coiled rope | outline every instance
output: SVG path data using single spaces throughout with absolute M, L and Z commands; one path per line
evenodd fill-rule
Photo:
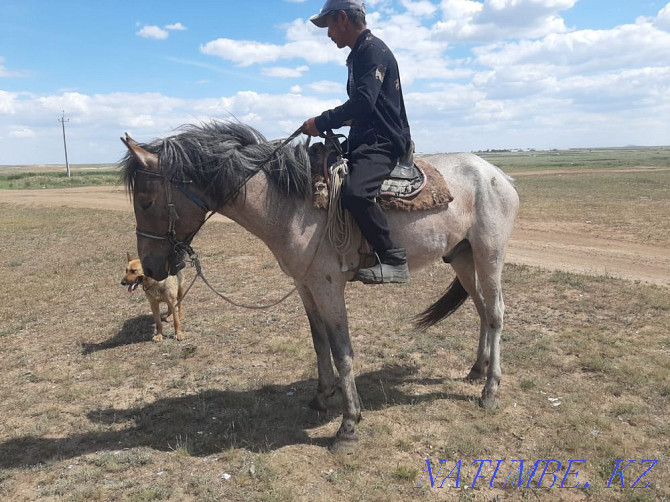
M 341 202 L 341 193 L 342 185 L 348 173 L 348 164 L 346 158 L 341 157 L 329 168 L 331 184 L 329 192 L 329 197 L 328 214 L 326 226 L 327 234 L 331 242 L 340 256 L 344 256 L 351 251 L 354 246 L 353 236 L 354 232 L 354 222 L 351 213 L 343 208 Z

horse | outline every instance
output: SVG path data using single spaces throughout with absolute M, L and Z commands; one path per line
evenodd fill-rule
M 330 446 L 331 451 L 354 449 L 358 439 L 355 428 L 362 416 L 354 375 L 354 356 L 350 338 L 344 292 L 347 282 L 353 279 L 356 267 L 347 266 L 323 233 L 328 212 L 314 208 L 310 157 L 307 143 L 289 144 L 267 141 L 259 131 L 238 121 L 205 123 L 183 126 L 167 137 L 141 145 L 128 136 L 121 138 L 128 150 L 120 163 L 121 181 L 125 183 L 134 207 L 138 251 L 145 274 L 158 281 L 176 273 L 184 264 L 181 256 L 207 217 L 215 212 L 230 218 L 262 240 L 274 254 L 283 272 L 293 279 L 307 315 L 317 360 L 318 382 L 315 396 L 308 405 L 315 410 L 326 410 L 328 399 L 338 392 L 343 394 L 342 422 Z M 479 403 L 486 408 L 497 408 L 501 374 L 500 346 L 504 309 L 501 281 L 505 252 L 520 204 L 514 180 L 495 166 L 473 154 L 441 154 L 427 157 L 447 182 L 453 199 L 446 207 L 423 211 L 387 211 L 387 218 L 394 241 L 406 248 L 410 273 L 440 259 L 451 265 L 456 275 L 443 296 L 415 318 L 418 329 L 427 329 L 452 313 L 470 296 L 481 321 L 476 361 L 465 379 L 472 381 L 486 379 Z M 335 376 L 331 355 L 339 377 Z

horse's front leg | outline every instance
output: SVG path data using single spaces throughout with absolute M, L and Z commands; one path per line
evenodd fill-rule
M 314 348 L 316 353 L 317 361 L 318 382 L 316 394 L 309 404 L 309 407 L 318 411 L 327 411 L 327 399 L 335 394 L 340 387 L 334 373 L 331 361 L 331 348 L 325 324 L 320 315 L 312 294 L 306 286 L 302 285 L 298 285 L 298 290 L 302 300 L 309 321 Z
M 329 283 L 325 283 L 310 289 L 328 337 L 332 354 L 340 379 L 340 383 L 344 401 L 343 420 L 331 447 L 331 451 L 351 450 L 358 440 L 354 429 L 361 418 L 360 402 L 355 382 L 353 364 L 354 356 L 350 340 L 347 315 L 344 297 L 344 284 L 338 285 Z

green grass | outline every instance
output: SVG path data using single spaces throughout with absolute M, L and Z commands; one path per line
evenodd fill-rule
M 622 169 L 640 167 L 670 167 L 670 147 L 660 147 L 597 148 L 585 149 L 509 152 L 476 152 L 478 155 L 506 171 L 511 171 L 515 172 L 546 169 L 557 170 L 574 170 L 587 168 L 602 169 Z
M 108 169 L 97 169 L 88 171 L 73 170 L 69 178 L 65 172 L 37 172 L 25 171 L 13 173 L 0 172 L 0 189 L 19 190 L 24 190 L 40 188 L 68 188 L 85 186 L 116 185 L 119 181 L 119 171 Z
M 412 483 L 417 477 L 418 473 L 418 469 L 415 467 L 410 467 L 402 465 L 398 465 L 392 475 L 393 478 L 399 481 L 408 482 Z

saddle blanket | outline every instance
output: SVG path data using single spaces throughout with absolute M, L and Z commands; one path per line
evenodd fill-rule
M 377 200 L 383 210 L 420 211 L 434 209 L 447 206 L 453 199 L 446 182 L 434 166 L 425 160 L 415 157 L 414 161 L 417 167 L 424 173 L 426 178 L 424 186 L 418 192 L 410 196 L 395 196 L 389 193 L 398 183 L 391 179 L 384 182 L 381 193 Z M 323 174 L 315 174 L 313 178 L 314 184 L 314 207 L 318 209 L 327 209 L 329 204 L 328 185 Z M 401 194 L 407 188 L 399 185 L 398 190 Z

